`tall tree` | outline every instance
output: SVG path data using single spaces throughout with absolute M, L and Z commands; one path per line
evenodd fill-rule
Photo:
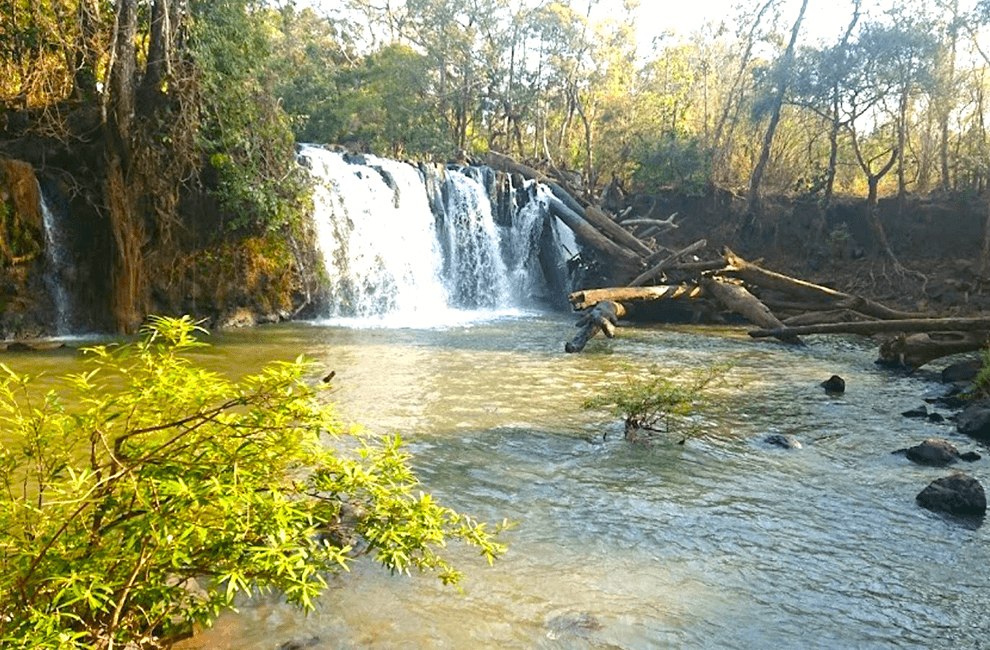
M 760 197 L 760 187 L 764 172 L 770 157 L 770 151 L 775 131 L 779 123 L 784 98 L 793 66 L 795 48 L 802 21 L 808 4 L 808 0 L 802 0 L 798 15 L 792 27 L 789 41 L 782 55 L 774 67 L 774 91 L 770 111 L 770 119 L 763 140 L 761 153 L 753 172 L 751 178 L 747 204 L 747 223 L 751 225 L 761 212 Z

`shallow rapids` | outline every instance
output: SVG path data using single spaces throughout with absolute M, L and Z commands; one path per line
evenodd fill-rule
M 505 536 L 511 550 L 493 569 L 462 549 L 451 549 L 468 575 L 462 594 L 427 575 L 390 576 L 368 560 L 336 579 L 315 613 L 306 617 L 270 599 L 247 604 L 183 648 L 270 650 L 278 648 L 725 648 L 980 648 L 990 627 L 988 531 L 921 510 L 913 500 L 918 491 L 948 470 L 917 467 L 890 452 L 933 436 L 946 436 L 964 450 L 975 448 L 949 425 L 904 418 L 899 414 L 942 392 L 942 386 L 922 378 L 895 377 L 874 368 L 875 348 L 856 339 L 811 337 L 805 349 L 749 340 L 741 330 L 679 330 L 661 327 L 623 328 L 616 341 L 595 340 L 584 354 L 565 355 L 561 348 L 574 329 L 570 318 L 524 315 L 436 330 L 381 330 L 294 324 L 219 335 L 205 361 L 234 373 L 250 371 L 268 360 L 304 354 L 319 361 L 321 373 L 334 369 L 340 412 L 378 432 L 401 431 L 425 488 L 459 509 L 489 520 L 513 519 L 518 525 Z M 702 366 L 729 359 L 737 364 L 718 396 L 727 407 L 714 436 L 646 447 L 623 442 L 619 423 L 605 413 L 582 410 L 581 402 L 607 385 L 649 372 Z M 771 432 L 795 435 L 804 448 L 784 451 L 761 442 Z M 846 394 L 828 397 L 817 384 L 834 373 L 846 378 Z M 986 458 L 964 469 L 990 486 Z

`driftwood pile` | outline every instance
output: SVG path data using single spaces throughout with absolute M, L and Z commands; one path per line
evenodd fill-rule
M 574 309 L 581 312 L 578 334 L 565 344 L 566 352 L 579 352 L 599 332 L 614 338 L 618 321 L 632 319 L 724 322 L 728 311 L 759 327 L 749 334 L 755 338 L 772 337 L 790 344 L 802 344 L 800 336 L 809 334 L 848 333 L 882 337 L 879 362 L 912 371 L 939 357 L 985 348 L 990 336 L 990 318 L 937 318 L 895 310 L 874 301 L 764 269 L 725 248 L 716 258 L 703 261 L 697 257 L 708 247 L 704 239 L 677 251 L 658 245 L 656 237 L 678 227 L 675 214 L 659 220 L 650 212 L 640 217 L 626 212 L 614 217 L 587 201 L 578 201 L 566 174 L 552 171 L 552 177 L 501 154 L 489 152 L 483 162 L 496 169 L 543 183 L 553 192 L 549 210 L 575 233 L 576 238 L 607 261 L 617 286 L 577 291 L 568 296 Z
M 693 322 L 720 322 L 725 312 L 735 313 L 760 328 L 749 333 L 754 338 L 774 337 L 790 344 L 801 344 L 800 336 L 809 334 L 846 333 L 884 337 L 878 362 L 912 371 L 937 358 L 985 348 L 990 334 L 990 318 L 929 318 L 922 314 L 898 311 L 866 298 L 849 294 L 770 271 L 747 261 L 725 247 L 720 258 L 709 262 L 671 263 L 663 271 L 664 284 L 640 287 L 633 286 L 577 291 L 568 296 L 572 306 L 583 314 L 579 322 L 580 332 L 564 346 L 567 352 L 579 352 L 598 331 L 614 338 L 617 320 L 633 317 L 637 310 L 664 303 L 688 303 Z M 667 274 L 681 276 L 674 282 L 668 281 Z

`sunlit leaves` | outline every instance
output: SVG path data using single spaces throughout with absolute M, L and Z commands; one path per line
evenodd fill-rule
M 475 545 L 489 561 L 503 550 L 483 526 L 421 494 L 396 436 L 379 445 L 361 439 L 354 450 L 339 436 L 339 452 L 326 446 L 326 436 L 347 434 L 316 390 L 303 381 L 308 367 L 303 360 L 273 363 L 236 382 L 193 365 L 186 355 L 202 347 L 191 319 L 154 319 L 139 341 L 124 345 L 102 345 L 87 349 L 88 370 L 63 379 L 59 389 L 37 398 L 32 381 L 2 366 L 0 412 L 4 428 L 0 442 L 0 566 L 0 646 L 7 648 L 90 648 L 108 644 L 156 648 L 198 623 L 208 623 L 239 595 L 276 589 L 287 601 L 308 609 L 327 586 L 326 574 L 348 567 L 356 540 L 392 571 L 433 570 L 446 583 L 460 576 L 440 553 L 449 538 Z

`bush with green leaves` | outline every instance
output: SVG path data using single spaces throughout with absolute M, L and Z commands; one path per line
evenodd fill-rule
M 0 617 L 0 648 L 161 648 L 189 633 L 194 624 L 208 624 L 240 596 L 277 589 L 287 601 L 308 609 L 325 588 L 328 574 L 348 567 L 354 554 L 349 540 L 360 539 L 384 566 L 393 571 L 432 570 L 447 584 L 461 577 L 440 552 L 448 539 L 474 545 L 490 564 L 502 551 L 496 531 L 443 505 L 420 491 L 396 436 L 378 444 L 347 444 L 349 434 L 305 377 L 312 371 L 303 360 L 270 363 L 257 374 L 234 381 L 193 364 L 187 354 L 204 344 L 196 339 L 198 327 L 187 318 L 155 318 L 140 341 L 87 348 L 85 371 L 60 377 L 57 387 L 39 391 L 37 377 L 23 376 L 0 364 Z
M 624 418 L 626 438 L 637 441 L 660 434 L 681 436 L 681 441 L 701 433 L 703 429 L 692 417 L 707 401 L 706 391 L 723 380 L 732 367 L 732 363 L 721 363 L 687 373 L 674 370 L 656 369 L 646 378 L 628 378 L 624 383 L 611 386 L 600 394 L 585 401 L 585 409 L 606 409 L 609 413 Z
M 973 381 L 972 385 L 965 394 L 970 399 L 980 399 L 990 396 L 990 346 L 981 349 L 980 353 L 981 367 Z

